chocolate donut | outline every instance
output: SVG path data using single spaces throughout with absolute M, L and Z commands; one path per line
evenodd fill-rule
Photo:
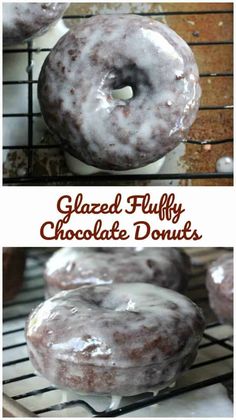
M 46 297 L 50 297 L 62 290 L 67 290 L 77 288 L 81 286 L 88 285 L 110 284 L 114 282 L 145 282 L 179 291 L 184 291 L 187 285 L 190 272 L 190 261 L 188 256 L 184 252 L 174 248 L 66 248 L 62 248 L 54 253 L 47 262 L 44 274 L 46 290 Z
M 209 299 L 210 305 L 212 309 L 218 318 L 221 323 L 226 323 L 233 324 L 233 253 L 228 253 L 221 256 L 208 267 L 206 283 L 209 294 Z
M 148 17 L 132 15 L 101 15 L 87 19 L 75 26 L 64 36 L 58 42 L 47 58 L 42 68 L 38 85 L 38 95 L 43 116 L 48 127 L 61 141 L 67 151 L 85 163 L 106 170 L 127 170 L 142 167 L 155 161 L 177 146 L 186 136 L 188 130 L 196 118 L 201 93 L 198 70 L 193 54 L 187 44 L 173 31 L 167 26 Z
M 53 24 L 62 17 L 63 14 L 68 7 L 69 3 L 3 3 L 3 39 L 4 45 L 12 45 L 24 42 L 30 39 L 44 34 L 49 28 Z
M 152 389 L 161 389 L 173 383 L 179 375 L 189 367 L 195 358 L 204 327 L 204 321 L 201 311 L 192 301 L 176 292 L 144 283 L 120 284 L 81 287 L 74 290 L 61 292 L 38 306 L 30 315 L 26 327 L 26 337 L 30 359 L 37 372 L 45 377 L 54 385 L 65 388 L 69 388 L 82 393 L 96 394 L 133 395 Z
M 13 248 L 7 247 L 3 249 L 3 297 L 4 303 L 14 298 L 19 291 L 22 285 L 23 281 L 23 276 L 25 265 L 26 256 L 24 248 Z

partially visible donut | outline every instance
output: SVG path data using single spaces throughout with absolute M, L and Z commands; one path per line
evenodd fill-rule
M 4 303 L 14 298 L 17 293 L 19 292 L 23 282 L 23 277 L 26 257 L 24 248 L 13 248 L 7 247 L 3 249 L 3 297 Z
M 44 34 L 56 21 L 60 19 L 69 5 L 69 3 L 3 3 L 3 39 L 4 45 L 12 45 L 24 42 L 30 39 Z
M 220 322 L 225 323 L 233 324 L 233 253 L 228 253 L 221 256 L 209 266 L 207 273 L 206 285 L 209 293 L 209 297 L 210 305 Z
M 53 384 L 60 387 L 72 389 L 81 393 L 98 394 L 133 395 L 150 390 L 163 388 L 173 383 L 179 375 L 189 367 L 195 358 L 204 327 L 203 315 L 200 310 L 192 301 L 176 292 L 148 284 L 139 283 L 119 284 L 82 287 L 71 291 L 61 292 L 38 306 L 30 315 L 26 327 L 26 337 L 30 359 L 37 372 L 45 377 Z
M 101 248 L 62 248 L 54 253 L 47 261 L 44 274 L 46 291 L 46 297 L 50 297 L 62 290 L 67 290 L 86 285 L 110 284 L 114 282 L 145 282 L 179 291 L 185 291 L 190 273 L 190 261 L 188 256 L 182 251 L 176 248 Z
M 133 15 L 100 15 L 86 19 L 73 27 L 66 35 L 62 37 L 47 57 L 40 74 L 38 86 L 38 95 L 42 113 L 49 128 L 61 141 L 68 152 L 85 163 L 106 170 L 128 170 L 142 167 L 159 159 L 175 147 L 186 137 L 188 130 L 196 118 L 201 93 L 198 69 L 192 52 L 186 42 L 167 26 L 149 17 Z M 119 88 L 128 90 L 124 97 L 116 92 Z

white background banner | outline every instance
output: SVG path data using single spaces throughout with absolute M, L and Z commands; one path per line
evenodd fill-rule
M 235 228 L 231 225 L 236 213 L 235 203 L 232 202 L 232 191 L 231 187 L 206 188 L 190 187 L 185 188 L 139 187 L 88 187 L 13 187 L 2 189 L 3 204 L 7 202 L 8 206 L 2 204 L 1 224 L 2 246 L 181 246 L 234 246 Z

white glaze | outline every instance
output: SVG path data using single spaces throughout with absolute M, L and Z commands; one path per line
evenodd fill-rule
M 112 395 L 111 398 L 111 402 L 108 409 L 110 410 L 114 410 L 118 408 L 120 404 L 122 397 L 120 396 Z
M 227 282 L 230 287 L 226 289 L 230 295 L 232 295 L 233 289 L 233 255 L 232 253 L 228 253 L 221 256 L 209 266 L 209 273 L 212 278 L 213 283 L 217 285 L 224 283 L 222 282 Z
M 61 19 L 44 35 L 36 38 L 34 41 L 34 48 L 38 49 L 39 53 L 34 55 L 34 64 L 33 69 L 34 77 L 37 78 L 43 63 L 49 52 L 41 52 L 41 48 L 53 47 L 56 43 L 68 30 Z M 4 94 L 4 112 L 27 112 L 27 99 L 26 85 L 3 86 Z M 27 144 L 27 123 L 20 117 L 17 121 L 17 133 L 15 130 L 15 125 L 10 124 L 10 119 L 4 119 L 4 145 L 23 145 Z M 24 54 L 8 54 L 4 56 L 4 80 L 16 80 L 18 76 L 22 81 L 25 77 L 25 58 Z M 87 165 L 65 151 L 65 159 L 70 171 L 79 175 L 86 175 L 105 172 L 100 169 Z M 127 171 L 108 171 L 114 174 L 143 174 L 158 173 L 165 161 L 165 156 L 157 161 L 141 168 Z M 42 118 L 34 118 L 34 125 L 35 130 L 34 135 L 34 143 L 38 145 L 46 130 L 46 126 Z M 33 108 L 35 112 L 40 112 L 40 109 L 36 93 L 33 96 Z M 18 172 L 18 176 L 23 176 L 26 172 L 21 167 Z M 47 150 L 47 154 L 52 155 L 53 151 Z M 7 157 L 7 152 L 3 151 L 5 157 Z M 16 77 L 16 67 L 19 70 Z M 8 20 L 6 13 L 5 20 Z M 9 12 L 12 12 L 12 6 Z M 14 144 L 12 142 L 14 138 Z
M 169 308 L 165 307 L 166 301 L 170 301 L 180 306 L 183 312 L 189 309 L 189 301 L 176 292 L 144 283 L 135 283 L 133 284 L 127 283 L 117 284 L 105 298 L 103 301 L 103 306 L 104 308 L 113 310 L 117 312 L 137 312 L 154 313 L 161 317 L 165 318 L 169 312 Z M 133 291 L 135 286 L 135 292 Z
M 5 45 L 14 45 L 27 40 L 34 36 L 39 36 L 46 32 L 51 25 L 56 23 L 61 17 L 70 3 L 3 3 L 3 37 Z
M 62 292 L 37 307 L 29 317 L 26 334 L 30 358 L 37 371 L 44 375 L 54 384 L 68 387 L 81 392 L 122 395 L 131 395 L 151 389 L 164 387 L 174 381 L 177 375 L 191 363 L 195 355 L 204 325 L 201 314 L 196 306 L 190 300 L 175 292 L 148 284 L 140 283 L 87 287 L 66 292 Z
M 34 61 L 33 74 L 35 79 L 37 78 L 43 63 L 48 53 L 40 51 L 43 48 L 53 47 L 56 43 L 68 30 L 61 19 L 44 35 L 34 39 L 34 48 L 38 49 L 39 53 L 34 55 Z M 174 150 L 168 154 L 166 158 L 164 157 L 153 163 L 135 170 L 123 171 L 109 171 L 109 173 L 116 174 L 148 174 L 157 173 L 161 170 L 165 173 L 178 171 L 180 163 L 179 159 L 184 153 L 185 147 L 183 143 Z M 20 84 L 12 86 L 3 86 L 4 104 L 4 113 L 19 112 L 27 112 L 27 86 Z M 27 125 L 24 118 L 15 118 L 16 124 L 11 124 L 10 118 L 5 118 L 3 122 L 3 142 L 5 146 L 10 145 L 17 145 L 15 146 L 27 145 Z M 5 81 L 21 79 L 26 79 L 26 59 L 24 54 L 5 54 L 3 62 L 3 77 Z M 66 162 L 70 171 L 80 175 L 86 175 L 105 172 L 100 169 L 87 165 L 72 156 L 68 153 L 65 153 Z M 47 129 L 42 117 L 38 117 L 34 119 L 34 144 L 39 144 Z M 46 168 L 49 174 L 51 173 L 49 163 L 53 160 L 57 161 L 59 158 L 55 154 L 54 150 L 46 149 L 44 160 L 47 162 Z M 5 167 L 11 170 L 12 164 L 12 160 L 8 160 L 8 151 L 4 150 L 3 155 Z M 33 97 L 33 108 L 35 112 L 40 112 L 37 96 L 35 91 Z M 20 167 L 16 173 L 20 176 L 24 175 L 26 169 Z M 177 181 L 159 181 L 160 185 L 172 184 Z M 20 152 L 17 151 L 18 159 L 20 159 Z M 181 171 L 185 172 L 186 168 L 181 167 Z
M 191 51 L 185 42 L 166 26 L 147 18 L 121 15 L 119 16 L 99 16 L 89 19 L 75 27 L 66 37 L 60 41 L 52 52 L 42 71 L 39 83 L 40 101 L 43 114 L 48 125 L 70 148 L 77 157 L 87 164 L 103 169 L 124 170 L 141 167 L 158 159 L 176 146 L 185 135 L 186 131 L 195 119 L 200 95 L 200 88 L 198 82 L 198 71 Z M 111 98 L 115 80 L 123 85 L 128 77 L 137 78 L 138 93 L 129 101 Z M 129 70 L 135 64 L 137 71 Z M 50 118 L 52 108 L 54 117 Z M 63 120 L 63 127 L 59 124 Z M 158 54 L 158 60 L 154 59 Z M 120 71 L 122 75 L 117 75 Z
M 182 253 L 177 249 L 173 248 L 105 248 L 101 249 L 97 248 L 62 248 L 54 253 L 46 263 L 45 274 L 47 293 L 49 297 L 61 290 L 75 288 L 82 285 L 95 284 L 105 284 L 115 282 L 149 282 L 164 287 L 170 288 L 176 290 L 183 290 L 187 283 L 189 271 L 189 261 L 186 255 Z

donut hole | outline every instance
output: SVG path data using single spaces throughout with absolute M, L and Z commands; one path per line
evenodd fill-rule
M 92 308 L 101 310 L 105 309 L 109 310 L 116 311 L 116 308 L 120 306 L 123 302 L 123 301 L 120 297 L 116 297 L 112 296 L 112 298 L 109 293 L 107 293 L 106 287 L 100 286 L 100 287 L 95 293 L 91 294 L 90 293 L 90 287 L 87 291 L 85 287 L 83 291 L 81 289 L 81 291 L 83 303 Z
M 141 93 L 143 88 L 151 90 L 151 84 L 148 77 L 147 73 L 136 65 L 135 63 L 125 65 L 121 68 L 117 68 L 112 71 L 112 76 L 109 80 L 109 86 L 112 92 L 111 95 L 114 99 L 128 100 L 133 99 Z
M 133 90 L 131 86 L 125 86 L 119 89 L 112 90 L 112 95 L 113 99 L 128 100 L 132 98 L 133 96 Z
M 136 312 L 135 309 L 136 305 L 135 304 L 130 297 L 124 296 L 123 297 L 117 296 L 115 299 L 113 296 L 113 299 L 109 297 L 109 299 L 107 299 L 105 298 L 102 303 L 102 307 L 105 309 L 106 309 L 117 312 L 124 312 L 128 311 L 132 312 Z
M 110 291 L 110 289 L 106 286 L 101 286 L 95 290 L 94 289 L 92 294 L 91 291 L 91 287 L 86 288 L 86 287 L 82 288 L 79 292 L 79 295 L 84 304 L 88 305 L 87 306 L 99 309 L 108 309 L 115 310 L 116 306 L 119 305 L 122 300 L 120 297 L 115 296 L 111 296 Z
M 90 296 L 83 297 L 83 301 L 87 303 L 91 307 L 95 307 L 98 309 L 103 310 L 105 309 L 114 312 L 130 312 L 139 313 L 136 308 L 136 304 L 135 303 L 130 297 L 125 294 L 124 295 L 112 296 L 108 293 L 109 294 L 103 293 L 105 294 L 96 293 L 95 295 L 88 297 Z

